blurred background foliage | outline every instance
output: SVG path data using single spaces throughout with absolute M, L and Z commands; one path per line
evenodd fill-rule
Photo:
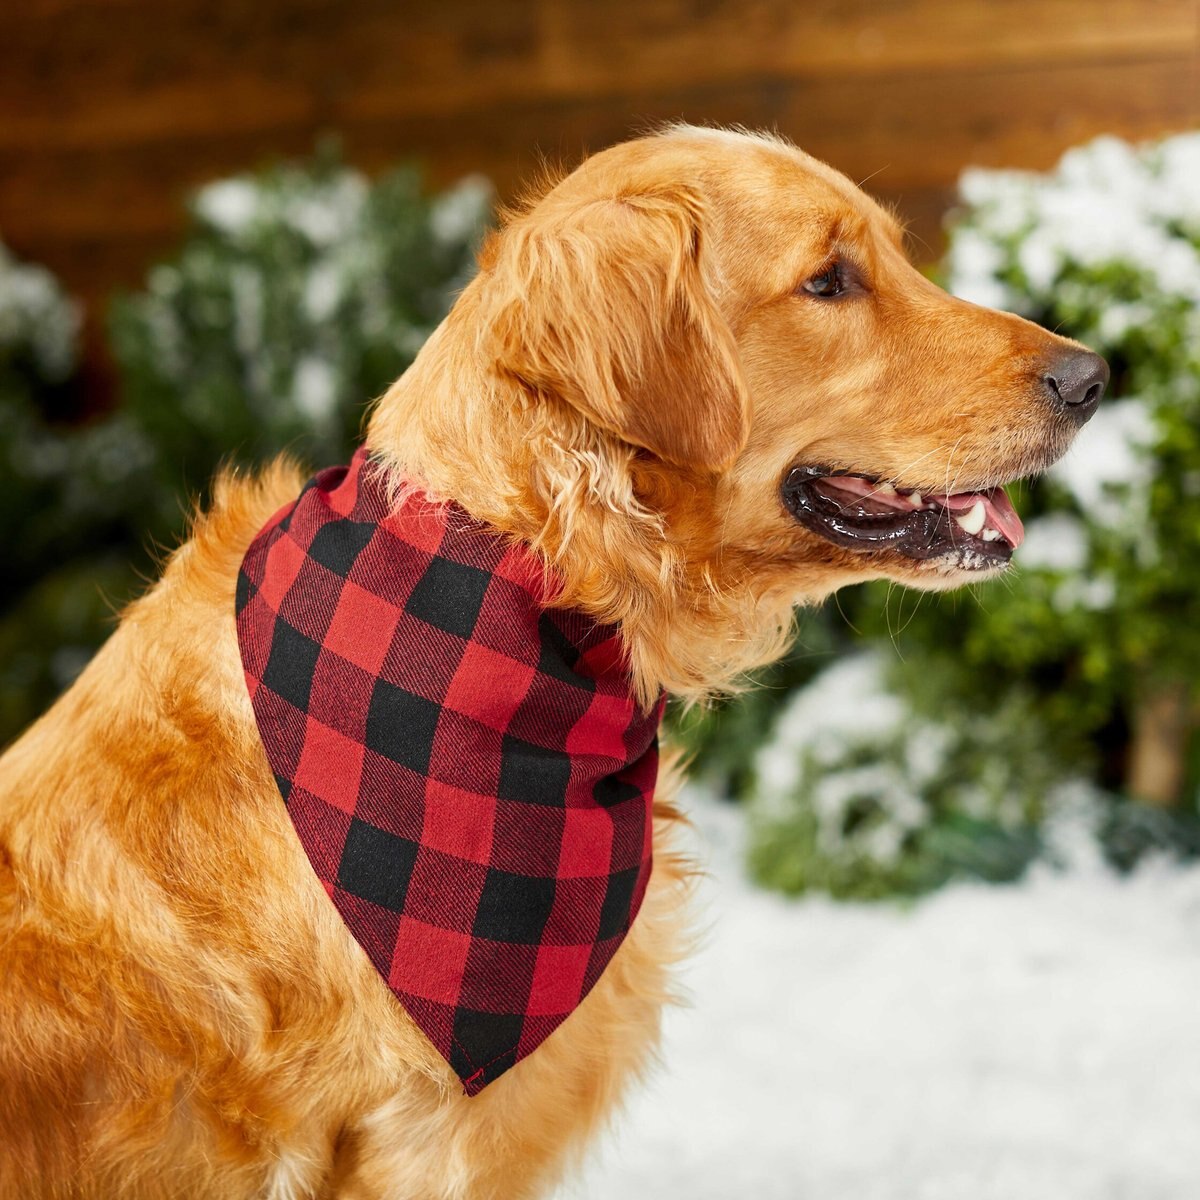
M 1114 366 L 1110 396 L 1065 461 L 1015 496 L 1029 531 L 1010 578 L 969 592 L 932 597 L 874 585 L 847 591 L 824 609 L 801 612 L 796 650 L 735 701 L 671 716 L 674 734 L 693 750 L 696 771 L 748 808 L 753 873 L 772 888 L 860 897 L 917 894 L 959 875 L 1011 880 L 1035 860 L 1059 861 L 1097 852 L 1126 867 L 1149 851 L 1200 852 L 1199 626 L 1192 618 L 1200 556 L 1200 135 L 1183 135 L 1138 148 L 1108 137 L 1069 152 L 1050 173 L 974 170 L 964 174 L 939 279 L 964 298 L 1017 311 L 1093 346 Z M 108 333 L 120 388 L 116 407 L 83 423 L 67 420 L 79 325 L 75 308 L 47 272 L 0 257 L 0 455 L 7 468 L 0 517 L 8 563 L 0 596 L 0 742 L 16 734 L 77 672 L 113 624 L 112 611 L 154 573 L 155 554 L 178 541 L 189 505 L 221 461 L 257 463 L 284 448 L 317 465 L 347 458 L 367 404 L 404 369 L 472 270 L 474 248 L 491 218 L 492 192 L 478 179 L 430 196 L 410 168 L 367 181 L 325 150 L 312 161 L 216 181 L 194 194 L 183 248 L 112 306 Z
M 117 297 L 110 310 L 110 344 L 117 370 L 119 401 L 113 410 L 81 423 L 67 420 L 71 375 L 78 358 L 76 309 L 46 271 L 0 256 L 0 455 L 6 484 L 0 492 L 0 533 L 7 560 L 0 591 L 0 745 L 15 735 L 75 676 L 113 626 L 117 610 L 155 573 L 163 552 L 178 544 L 190 508 L 221 463 L 254 464 L 286 449 L 313 465 L 344 461 L 357 440 L 366 404 L 404 370 L 473 270 L 474 251 L 492 216 L 491 188 L 478 178 L 429 196 L 415 168 L 398 169 L 370 183 L 326 148 L 308 165 L 277 165 L 256 174 L 220 180 L 198 191 L 191 200 L 189 230 L 179 254 L 150 271 L 144 290 Z

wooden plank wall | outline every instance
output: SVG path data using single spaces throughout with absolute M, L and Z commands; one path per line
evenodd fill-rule
M 918 259 L 938 252 L 940 220 L 957 174 L 966 163 L 1048 167 L 1065 147 L 1104 131 L 1139 139 L 1200 124 L 1200 0 L 211 0 L 8 0 L 0 17 L 0 234 L 18 253 L 48 263 L 93 309 L 115 285 L 132 284 L 180 235 L 183 193 L 214 176 L 311 149 L 324 131 L 341 135 L 348 159 L 372 171 L 411 155 L 424 159 L 437 182 L 482 170 L 509 196 L 543 155 L 568 163 L 651 122 L 672 119 L 773 126 L 895 203 L 914 226 Z

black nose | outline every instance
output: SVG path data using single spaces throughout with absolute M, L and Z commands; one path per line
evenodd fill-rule
M 1097 354 L 1084 350 L 1073 350 L 1052 362 L 1044 372 L 1042 379 L 1055 409 L 1081 424 L 1087 421 L 1097 408 L 1109 378 L 1109 369 L 1105 361 Z

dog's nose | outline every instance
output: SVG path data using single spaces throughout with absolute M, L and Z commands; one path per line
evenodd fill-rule
M 1109 379 L 1109 366 L 1098 354 L 1084 350 L 1073 350 L 1053 361 L 1045 370 L 1042 380 L 1055 409 L 1081 424 L 1087 421 L 1095 412 Z

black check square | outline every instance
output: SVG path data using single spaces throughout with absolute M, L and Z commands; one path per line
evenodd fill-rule
M 537 669 L 544 675 L 589 692 L 595 691 L 595 680 L 576 672 L 575 666 L 581 656 L 579 650 L 563 632 L 548 613 L 543 613 L 539 619 L 538 628 L 541 651 Z
M 410 595 L 405 607 L 409 613 L 434 626 L 464 639 L 471 638 L 491 577 L 486 571 L 434 555 Z
M 441 709 L 439 705 L 378 678 L 372 693 L 366 721 L 366 746 L 392 761 L 423 774 L 428 772 L 434 737 Z
M 534 945 L 538 943 L 553 906 L 556 881 L 552 878 L 519 875 L 491 868 L 488 872 L 478 904 L 472 932 L 474 936 L 494 941 Z
M 571 758 L 566 752 L 550 749 L 510 736 L 505 736 L 502 743 L 498 795 L 500 799 L 522 801 L 526 803 L 562 807 L 564 803 L 571 772 Z
M 640 873 L 640 867 L 634 867 L 610 875 L 600 916 L 600 922 L 597 938 L 602 940 L 614 937 L 622 933 L 630 917 L 632 902 Z
M 235 616 L 239 615 L 257 592 L 257 588 L 244 570 L 239 570 L 235 592 Z
M 395 913 L 403 912 L 409 884 L 416 861 L 419 848 L 416 843 L 393 835 L 355 817 L 351 822 L 338 872 L 338 886 L 350 893 Z
M 604 808 L 612 808 L 626 801 L 640 799 L 643 793 L 635 784 L 623 780 L 617 775 L 604 775 L 593 786 L 593 798 L 597 804 Z
M 320 645 L 297 630 L 281 618 L 276 620 L 272 633 L 270 654 L 262 678 L 263 684 L 298 709 L 307 711 L 313 676 L 321 650 Z
M 514 1064 L 518 1045 L 523 1027 L 523 1018 L 519 1015 L 485 1012 L 459 1007 L 455 1014 L 450 1062 L 457 1074 L 465 1080 L 486 1069 L 487 1076 L 493 1078 Z M 498 1054 L 497 1047 L 512 1047 Z
M 343 578 L 347 578 L 355 562 L 374 534 L 376 527 L 373 523 L 344 520 L 323 525 L 317 532 L 308 549 L 308 556 Z

